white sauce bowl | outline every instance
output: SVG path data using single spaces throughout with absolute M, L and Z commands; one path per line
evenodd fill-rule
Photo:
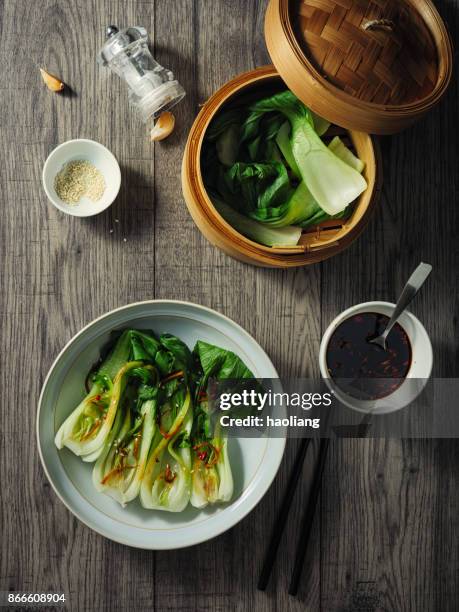
M 321 374 L 327 385 L 341 403 L 352 409 L 362 412 L 370 412 L 374 414 L 383 414 L 393 412 L 406 406 L 415 400 L 424 388 L 431 375 L 433 364 L 433 352 L 430 339 L 423 325 L 414 315 L 407 311 L 397 320 L 408 336 L 412 351 L 412 362 L 405 380 L 396 391 L 386 397 L 375 400 L 359 400 L 345 393 L 335 384 L 328 371 L 326 358 L 329 341 L 336 328 L 345 320 L 357 314 L 371 312 L 384 314 L 390 318 L 396 305 L 386 302 L 373 301 L 356 305 L 344 311 L 334 319 L 325 332 L 321 342 L 319 354 L 319 362 Z

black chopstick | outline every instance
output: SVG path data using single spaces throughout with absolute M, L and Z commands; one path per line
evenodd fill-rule
M 290 474 L 285 495 L 274 525 L 258 584 L 258 589 L 262 591 L 266 589 L 275 560 L 280 541 L 283 533 L 294 495 L 298 484 L 307 450 L 310 442 L 310 438 L 304 438 L 301 442 L 296 457 L 294 465 Z
M 322 481 L 322 475 L 326 460 L 329 443 L 329 438 L 321 439 L 317 463 L 310 495 L 302 521 L 300 531 L 300 536 L 297 547 L 294 568 L 292 574 L 288 592 L 291 595 L 296 595 L 297 593 L 305 558 L 313 523 L 315 511 Z

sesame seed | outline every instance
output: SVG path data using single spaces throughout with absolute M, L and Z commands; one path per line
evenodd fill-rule
M 105 180 L 101 172 L 92 164 L 86 160 L 78 160 L 67 163 L 60 172 L 56 175 L 54 184 L 55 190 L 59 198 L 63 201 L 70 204 L 77 204 L 83 196 L 94 202 L 100 200 L 106 188 Z

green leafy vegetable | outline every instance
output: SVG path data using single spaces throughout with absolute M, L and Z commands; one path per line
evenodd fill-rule
M 221 163 L 226 166 L 231 166 L 236 162 L 239 149 L 240 135 L 238 126 L 232 123 L 218 138 L 216 144 L 217 155 Z
M 138 360 L 150 361 L 154 362 L 158 351 L 160 348 L 160 344 L 153 335 L 137 330 L 130 332 L 132 348 L 132 353 L 133 359 Z
M 362 173 L 364 169 L 364 163 L 352 153 L 352 152 L 342 141 L 339 136 L 335 136 L 330 143 L 328 148 L 338 157 L 344 162 L 356 170 L 357 172 Z
M 328 130 L 330 126 L 330 122 L 321 117 L 315 113 L 311 109 L 310 111 L 313 121 L 315 131 L 319 137 L 323 136 Z
M 366 189 L 366 180 L 360 175 L 364 164 L 336 137 L 328 147 L 321 139 L 331 124 L 310 110 L 289 91 L 284 91 L 244 107 L 233 108 L 218 115 L 208 129 L 202 155 L 203 173 L 208 191 L 215 207 L 222 217 L 239 232 L 255 241 L 267 246 L 290 247 L 299 243 L 302 229 L 316 225 L 326 220 L 348 216 L 352 211 L 349 205 Z
M 160 344 L 173 356 L 173 368 L 176 370 L 187 370 L 191 365 L 192 359 L 190 349 L 180 339 L 170 334 L 164 334 L 160 336 Z
M 314 130 L 314 122 L 311 112 L 289 91 L 285 91 L 263 100 L 257 102 L 251 106 L 252 113 L 282 112 L 290 122 L 292 129 L 291 140 L 292 152 L 303 180 L 322 209 L 330 215 L 335 215 L 341 212 L 365 190 L 367 186 L 365 179 L 356 171 L 337 157 L 328 149 Z
M 183 510 L 189 502 L 191 491 L 191 455 L 189 447 L 182 444 L 184 436 L 189 436 L 193 421 L 191 397 L 189 389 L 187 389 L 182 404 L 167 430 L 163 429 L 164 422 L 162 422 L 146 467 L 140 490 L 140 498 L 142 505 L 146 508 L 179 512 Z M 163 411 L 171 410 L 170 401 L 166 406 Z
M 158 394 L 158 388 L 150 385 L 144 384 L 143 384 L 139 386 L 138 393 L 138 399 L 141 400 L 145 400 L 154 399 Z
M 301 176 L 300 171 L 293 155 L 292 148 L 290 140 L 291 127 L 288 121 L 285 121 L 280 128 L 276 137 L 276 141 L 286 161 L 290 167 L 292 172 L 297 179 L 301 181 Z
M 221 134 L 222 134 L 227 130 L 234 125 L 240 125 L 240 113 L 236 108 L 231 110 L 220 113 L 216 119 L 212 123 L 209 127 L 206 133 L 206 138 L 210 141 L 215 142 Z
M 239 357 L 233 352 L 207 343 L 203 341 L 197 341 L 194 352 L 198 355 L 204 375 L 210 375 L 218 380 L 233 379 L 235 380 L 247 378 L 253 378 L 253 374 Z
M 258 207 L 275 206 L 286 200 L 291 190 L 290 182 L 287 171 L 284 165 L 278 162 L 271 162 L 269 163 L 236 163 L 225 173 L 224 178 L 226 187 L 232 195 L 233 201 L 239 202 L 244 205 L 250 210 L 255 209 Z
M 319 206 L 304 182 L 301 182 L 291 196 L 283 205 L 276 207 L 271 206 L 264 208 L 261 207 L 251 213 L 252 217 L 260 221 L 263 221 L 273 227 L 284 227 L 293 225 L 297 225 L 303 227 L 307 227 L 309 221 L 318 211 L 322 212 Z
M 236 354 L 232 352 L 199 340 L 195 346 L 194 353 L 198 356 L 203 372 L 203 380 L 199 389 L 192 432 L 193 469 L 192 473 L 191 504 L 199 509 L 209 504 L 228 501 L 233 496 L 233 479 L 227 449 L 228 442 L 226 434 L 222 433 L 219 421 L 213 429 L 207 396 L 202 390 L 207 388 L 207 382 L 210 377 L 220 380 L 236 380 L 253 378 L 253 374 Z
M 221 432 L 220 423 L 216 424 L 214 434 L 212 434 L 212 428 L 207 399 L 199 402 L 192 433 L 193 468 L 192 473 L 191 503 L 194 507 L 201 508 L 212 503 L 229 501 L 233 494 L 233 479 L 227 451 L 228 442 L 227 436 Z
M 96 489 L 107 494 L 123 505 L 134 499 L 138 495 L 146 465 L 148 455 L 156 428 L 155 416 L 156 412 L 156 400 L 152 399 L 143 403 L 140 412 L 137 416 L 130 409 L 126 410 L 124 422 L 120 428 L 115 424 L 102 452 L 93 469 L 93 483 Z M 118 414 L 121 416 L 121 410 Z
M 201 341 L 197 342 L 193 352 L 176 336 L 166 334 L 156 337 L 152 332 L 143 330 L 125 330 L 119 337 L 109 356 L 89 378 L 92 385 L 89 393 L 59 428 L 54 440 L 59 449 L 66 446 L 85 461 L 95 462 L 92 474 L 93 484 L 96 490 L 111 497 L 123 506 L 139 496 L 143 507 L 174 512 L 182 511 L 190 501 L 198 507 L 219 501 L 228 501 L 233 495 L 233 481 L 228 456 L 226 435 L 222 435 L 218 422 L 214 429 L 208 410 L 207 391 L 210 379 L 245 379 L 254 376 L 235 353 Z
M 142 381 L 143 384 L 152 383 L 158 382 L 159 378 L 156 368 L 150 365 L 133 368 L 130 372 L 130 377 L 137 378 Z
M 111 353 L 100 367 L 93 379 L 93 383 L 89 392 L 83 400 L 66 419 L 57 432 L 55 438 L 55 443 L 58 448 L 68 447 L 74 453 L 82 456 L 88 460 L 95 460 L 102 450 L 104 442 L 109 433 L 115 417 L 120 398 L 125 382 L 126 369 L 131 349 L 130 334 L 127 330 L 120 337 Z M 139 362 L 133 362 L 136 366 L 142 364 Z
M 213 195 L 211 198 L 216 209 L 223 218 L 237 231 L 258 243 L 268 246 L 279 246 L 288 247 L 297 245 L 301 235 L 301 230 L 299 227 L 291 226 L 275 229 L 265 224 L 249 218 L 237 211 L 217 196 Z

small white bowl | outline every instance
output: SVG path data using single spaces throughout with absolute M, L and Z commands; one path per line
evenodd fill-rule
M 76 139 L 65 142 L 54 149 L 48 157 L 43 167 L 42 180 L 47 197 L 55 207 L 67 214 L 80 217 L 86 217 L 96 215 L 109 207 L 117 197 L 121 183 L 121 172 L 118 162 L 112 153 L 103 145 L 95 141 L 87 139 Z M 84 196 L 78 203 L 70 204 L 61 200 L 55 190 L 54 184 L 56 176 L 69 161 L 87 160 L 97 168 L 104 176 L 106 188 L 100 200 L 94 202 Z
M 335 384 L 328 371 L 326 360 L 327 347 L 331 337 L 338 326 L 345 320 L 356 314 L 371 312 L 380 313 L 390 317 L 396 304 L 376 301 L 356 305 L 344 311 L 334 319 L 325 332 L 321 342 L 319 354 L 319 362 L 321 374 L 327 385 L 341 403 L 360 412 L 370 412 L 374 414 L 383 414 L 393 412 L 402 408 L 413 402 L 422 391 L 431 375 L 433 364 L 433 351 L 429 336 L 421 323 L 414 315 L 407 311 L 404 312 L 398 321 L 408 336 L 412 350 L 412 362 L 406 378 L 397 390 L 388 396 L 377 400 L 360 400 L 352 397 L 345 393 Z

